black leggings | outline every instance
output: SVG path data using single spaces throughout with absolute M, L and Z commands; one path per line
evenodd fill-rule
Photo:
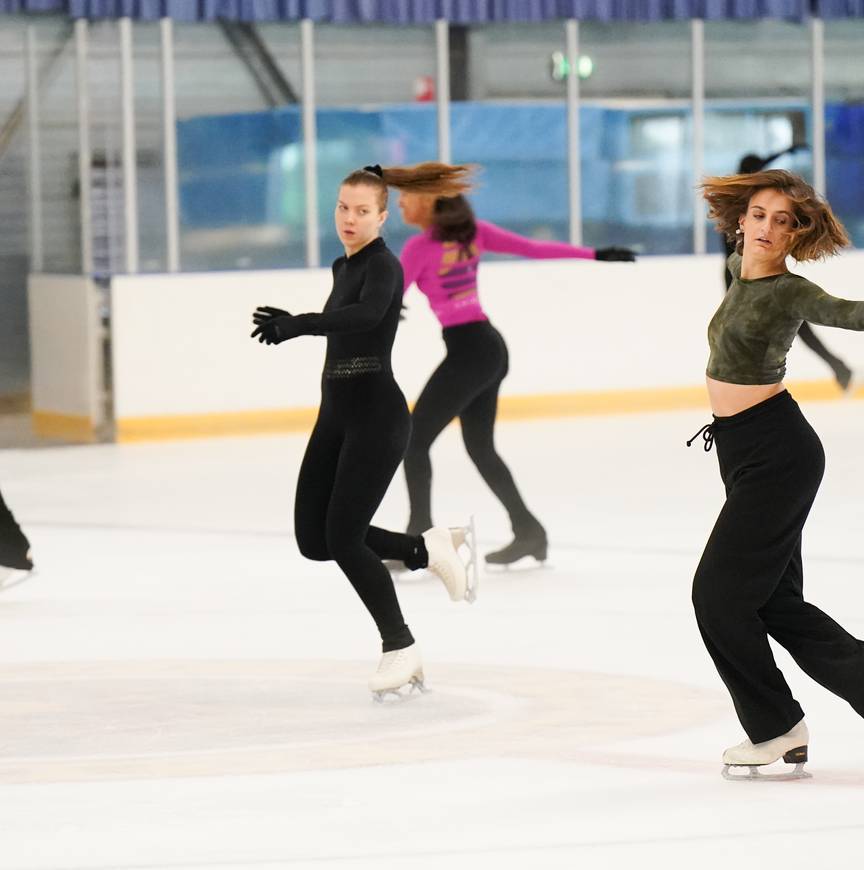
M 864 716 L 864 644 L 803 598 L 801 534 L 824 472 L 824 455 L 821 443 L 790 394 L 785 391 L 732 417 L 716 418 L 712 428 L 727 497 L 702 556 L 693 582 L 693 602 L 702 638 L 732 698 L 736 712 L 751 742 L 759 743 L 787 733 L 804 715 L 776 664 L 768 640 L 769 636 L 783 646 L 810 677 L 848 702 Z
M 409 646 L 414 641 L 401 613 L 392 578 L 381 559 L 401 560 L 410 568 L 425 567 L 428 559 L 422 539 L 388 531 L 369 525 L 403 457 L 409 439 L 410 419 L 405 400 L 389 371 L 323 381 L 321 408 L 299 472 L 295 505 L 295 532 L 299 549 L 306 558 L 318 561 L 336 560 L 377 624 L 385 652 Z
M 431 505 L 432 468 L 429 454 L 432 445 L 444 428 L 457 416 L 460 420 L 463 439 L 468 453 L 484 480 L 508 512 L 514 532 L 537 523 L 522 499 L 509 470 L 494 448 L 494 429 L 500 385 L 508 370 L 507 348 L 499 332 L 487 321 L 479 321 L 443 329 L 447 354 L 422 391 L 413 410 L 411 439 L 405 459 L 405 471 L 410 504 L 409 533 L 415 534 L 432 526 Z
M 832 354 L 815 333 L 809 323 L 804 321 L 798 331 L 798 336 L 808 348 L 820 357 L 831 368 L 836 380 L 843 382 L 844 376 L 848 382 L 849 370 L 845 363 L 839 358 Z

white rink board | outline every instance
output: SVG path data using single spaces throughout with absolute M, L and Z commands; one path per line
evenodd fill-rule
M 97 289 L 91 280 L 83 276 L 31 274 L 28 280 L 28 297 L 30 340 L 32 405 L 35 412 L 75 416 L 91 421 L 94 427 L 101 423 L 102 380 L 99 348 L 100 332 Z
M 482 264 L 479 289 L 491 321 L 506 335 L 512 364 L 502 395 L 527 395 L 697 386 L 701 383 L 707 356 L 706 327 L 722 296 L 722 259 L 716 256 L 647 257 L 634 264 L 585 261 L 497 261 Z M 330 289 L 330 269 L 122 276 L 112 281 L 112 333 L 115 413 L 116 418 L 259 411 L 314 407 L 319 400 L 319 378 L 326 341 L 319 337 L 305 337 L 277 347 L 264 347 L 250 339 L 252 310 L 260 304 L 276 305 L 296 313 L 321 309 Z M 414 288 L 406 296 L 407 311 L 394 348 L 394 372 L 407 397 L 413 400 L 444 353 L 439 329 L 423 296 Z M 850 252 L 824 264 L 795 268 L 836 295 L 864 299 L 864 252 Z M 864 368 L 864 337 L 838 330 L 819 330 L 831 348 L 855 368 Z M 791 380 L 824 379 L 830 375 L 823 363 L 803 348 L 794 346 L 788 363 Z

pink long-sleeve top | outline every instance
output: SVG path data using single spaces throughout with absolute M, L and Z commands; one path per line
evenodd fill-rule
M 578 247 L 563 242 L 532 240 L 503 229 L 487 221 L 478 220 L 476 236 L 468 246 L 454 241 L 440 241 L 433 238 L 431 228 L 409 239 L 401 253 L 405 291 L 414 283 L 428 298 L 432 310 L 444 328 L 487 319 L 480 302 L 477 285 L 477 273 L 481 255 L 487 251 L 510 254 L 526 258 L 539 259 L 574 258 L 595 259 L 595 249 L 587 247 Z

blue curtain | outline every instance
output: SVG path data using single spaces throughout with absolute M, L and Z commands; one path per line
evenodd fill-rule
M 442 17 L 458 24 L 493 22 L 533 22 L 569 18 L 605 22 L 703 19 L 710 20 L 771 18 L 801 22 L 812 13 L 827 18 L 864 17 L 864 0 L 0 0 L 0 13 L 62 13 L 71 17 L 104 18 L 128 17 L 145 20 L 171 17 L 180 21 L 209 21 L 219 17 L 244 21 L 288 21 L 303 18 L 334 23 L 428 24 Z
M 826 19 L 837 19 L 859 17 L 864 17 L 864 0 L 815 0 L 815 5 L 816 9 L 814 13 Z

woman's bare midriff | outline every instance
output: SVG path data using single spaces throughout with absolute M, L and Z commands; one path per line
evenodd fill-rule
M 724 382 L 706 377 L 708 393 L 713 414 L 718 417 L 726 417 L 735 415 L 774 396 L 786 389 L 783 383 L 764 385 L 743 385 Z

